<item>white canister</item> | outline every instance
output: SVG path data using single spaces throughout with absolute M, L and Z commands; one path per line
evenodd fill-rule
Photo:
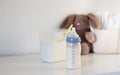
M 56 62 L 64 60 L 66 60 L 66 44 L 65 40 L 60 41 L 60 39 L 64 36 L 65 32 L 59 31 L 61 32 L 55 31 L 57 32 L 47 33 L 45 34 L 41 37 L 40 42 L 40 52 L 42 61 L 47 62 Z
M 105 30 L 97 30 L 96 29 L 92 30 L 93 34 L 94 32 L 96 36 L 96 41 L 97 42 L 93 43 L 93 52 L 96 53 L 110 54 L 111 53 L 119 53 L 120 52 L 119 47 L 119 37 L 120 33 L 119 35 L 119 29 L 115 29 Z

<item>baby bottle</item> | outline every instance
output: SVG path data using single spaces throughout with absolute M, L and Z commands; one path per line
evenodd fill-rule
M 66 48 L 67 52 L 66 50 L 67 54 L 65 55 L 67 55 L 66 60 L 67 58 L 66 64 L 67 62 L 67 68 L 70 69 L 77 69 L 81 67 L 81 49 L 80 40 L 81 42 L 80 38 L 76 32 L 75 28 L 73 27 L 71 31 L 67 37 L 66 40 Z

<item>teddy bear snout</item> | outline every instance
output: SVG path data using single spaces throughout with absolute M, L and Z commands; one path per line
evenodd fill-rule
M 79 23 L 75 24 L 79 26 L 81 24 Z

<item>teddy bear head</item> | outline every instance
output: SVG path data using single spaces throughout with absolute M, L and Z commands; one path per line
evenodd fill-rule
M 64 19 L 64 20 L 60 26 L 60 28 L 65 29 L 67 29 L 72 23 L 73 25 L 76 29 L 77 32 L 80 36 L 80 32 L 81 33 L 85 31 L 90 31 L 90 27 L 97 29 L 102 29 L 102 25 L 100 20 L 96 15 L 92 13 L 88 13 L 87 15 L 81 14 L 74 14 L 70 15 Z
M 75 19 L 74 24 L 73 24 L 76 29 L 77 33 L 80 34 L 82 32 L 90 29 L 89 21 L 89 17 L 85 15 L 81 14 L 77 15 Z
M 78 34 L 81 35 L 83 34 L 81 33 L 84 33 L 86 31 L 90 31 L 90 27 L 91 27 L 95 29 L 101 29 L 102 27 L 102 26 L 101 22 L 97 16 L 92 13 L 87 14 L 89 15 L 80 14 L 75 17 L 74 26 L 75 27 Z

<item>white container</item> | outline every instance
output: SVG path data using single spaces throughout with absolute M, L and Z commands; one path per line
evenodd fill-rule
M 103 53 L 107 54 L 112 53 L 120 53 L 120 48 L 119 44 L 120 46 L 119 41 L 120 43 L 119 38 L 120 34 L 119 33 L 119 29 L 109 30 L 99 30 L 93 29 L 92 32 L 95 33 L 96 37 L 96 41 L 97 42 L 93 43 L 93 52 L 96 53 Z
M 42 61 L 47 62 L 55 62 L 59 61 L 66 60 L 66 45 L 65 40 L 60 41 L 60 38 L 62 38 L 64 34 L 64 32 L 54 32 L 52 33 L 48 33 L 43 35 L 40 39 L 40 52 Z

